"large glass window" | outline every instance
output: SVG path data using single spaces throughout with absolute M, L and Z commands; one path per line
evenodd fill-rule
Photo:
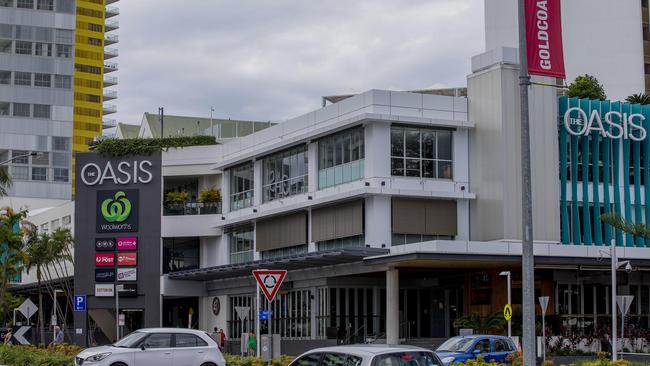
M 36 167 L 32 167 L 32 180 L 39 181 L 46 181 L 47 179 L 47 168 Z
M 15 44 L 15 52 L 16 54 L 20 54 L 31 55 L 32 53 L 32 42 L 24 41 L 16 41 Z
M 163 238 L 163 267 L 162 269 L 164 274 L 181 270 L 194 269 L 199 268 L 200 260 L 200 242 L 198 238 Z
M 318 141 L 319 151 L 318 165 L 319 173 L 319 189 L 328 187 L 364 178 L 364 159 L 365 155 L 364 148 L 364 132 L 363 128 L 355 128 L 335 135 L 329 136 Z
M 4 84 L 7 85 L 11 83 L 11 72 L 9 71 L 4 70 L 0 70 L 0 84 Z
M 36 73 L 34 76 L 34 85 L 38 87 L 51 87 L 51 75 L 49 74 Z
M 263 160 L 263 200 L 266 202 L 281 198 L 306 192 L 308 188 L 308 165 L 307 150 L 305 145 L 297 148 L 285 151 L 268 157 Z
M 234 211 L 240 209 L 252 206 L 253 202 L 253 163 L 247 163 L 230 169 L 230 211 Z
M 4 39 L 0 39 L 0 53 L 11 53 L 12 51 L 12 40 Z
M 453 167 L 452 154 L 452 132 L 448 130 L 422 129 L 402 127 L 393 127 L 391 130 L 391 171 L 393 176 L 400 176 L 445 179 L 452 179 L 453 175 L 452 171 Z
M 318 247 L 318 251 L 323 251 L 340 249 L 347 248 L 358 248 L 365 247 L 365 235 L 357 235 L 353 236 L 322 241 L 317 243 Z
M 252 262 L 254 257 L 253 254 L 253 231 L 252 227 L 247 227 L 243 228 L 239 228 L 230 233 L 229 237 L 230 255 L 230 264 L 234 264 Z
M 33 9 L 34 5 L 34 4 L 33 0 L 17 0 L 17 6 L 18 8 Z
M 262 259 L 273 259 L 284 258 L 308 253 L 308 245 L 299 245 L 297 246 L 288 247 L 262 251 L 260 254 Z
M 0 101 L 0 116 L 9 116 L 10 112 L 10 103 L 8 102 L 4 102 Z
M 35 104 L 33 105 L 34 113 L 34 118 L 44 118 L 48 119 L 51 118 L 51 106 L 49 105 Z
M 30 104 L 26 103 L 14 103 L 13 106 L 13 116 L 22 117 L 30 117 Z
M 55 75 L 55 88 L 70 89 L 71 89 L 71 76 L 65 75 Z
M 14 75 L 14 84 L 16 85 L 31 86 L 32 82 L 32 74 L 28 72 L 15 72 Z

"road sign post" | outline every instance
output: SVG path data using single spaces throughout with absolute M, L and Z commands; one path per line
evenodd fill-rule
M 267 317 L 268 330 L 269 338 L 272 338 L 272 326 L 271 322 L 272 312 L 271 310 L 273 301 L 279 290 L 283 281 L 286 276 L 287 272 L 286 270 L 254 270 L 253 275 L 258 284 L 257 299 L 257 310 L 258 315 L 256 320 L 257 324 L 257 356 L 260 356 L 261 337 L 260 336 L 260 316 L 261 312 L 260 295 L 260 289 L 265 296 L 268 302 Z
M 624 350 L 624 329 L 625 317 L 629 310 L 631 304 L 635 296 L 629 295 L 625 295 L 623 296 L 617 296 L 616 301 L 619 309 L 621 313 L 621 352 Z M 623 358 L 621 353 L 621 359 Z
M 542 296 L 538 298 L 540 303 L 542 319 L 542 353 L 543 361 L 544 363 L 546 359 L 545 357 L 546 343 L 545 324 L 545 313 L 546 313 L 549 300 L 549 296 Z
M 506 304 L 504 307 L 503 314 L 504 314 L 504 318 L 506 321 L 510 321 L 512 317 L 512 308 L 510 304 Z

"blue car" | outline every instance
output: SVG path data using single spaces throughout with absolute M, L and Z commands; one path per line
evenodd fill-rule
M 489 362 L 493 361 L 499 363 L 508 363 L 508 356 L 517 352 L 514 342 L 509 338 L 504 336 L 482 335 L 472 335 L 468 336 L 458 336 L 449 339 L 437 348 L 436 353 L 445 366 L 454 365 L 469 360 L 474 359 L 479 355 L 483 357 L 485 361 Z

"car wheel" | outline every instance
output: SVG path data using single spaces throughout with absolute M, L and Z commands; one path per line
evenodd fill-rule
M 215 364 L 208 362 L 209 363 L 205 363 L 200 366 L 216 366 Z
M 111 366 L 127 366 L 126 364 L 119 362 L 111 364 Z

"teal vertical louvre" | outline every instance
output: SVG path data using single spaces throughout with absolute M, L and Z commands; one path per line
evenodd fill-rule
M 643 222 L 647 224 L 650 217 L 650 205 L 647 204 L 648 197 L 650 196 L 650 135 L 647 135 L 645 140 L 643 142 L 643 163 L 644 193 L 645 201 L 643 202 L 645 207 L 645 217 Z M 650 105 L 642 106 L 642 113 L 645 118 L 643 125 L 645 129 L 647 134 L 650 132 Z M 650 247 L 650 240 L 645 240 L 646 247 Z
M 567 136 L 568 134 L 563 125 L 563 117 L 567 110 L 569 102 L 568 97 L 564 96 L 559 98 L 559 117 L 558 121 L 559 147 L 560 171 L 560 198 L 561 234 L 561 242 L 564 244 L 570 244 L 570 235 L 571 229 L 569 225 L 568 215 L 567 192 L 567 152 L 568 148 L 567 143 Z
M 603 177 L 603 191 L 604 213 L 611 213 L 611 208 L 610 196 L 611 166 L 610 162 L 611 160 L 611 141 L 609 138 L 605 138 L 603 142 L 603 166 L 604 170 Z M 611 244 L 612 236 L 610 225 L 604 224 L 604 243 L 607 245 Z M 610 104 L 608 100 L 601 103 L 601 117 L 604 121 L 604 115 L 610 111 Z M 604 126 L 607 132 L 612 128 L 607 124 Z
M 635 222 L 642 222 L 642 214 L 641 189 L 641 142 L 632 140 L 631 141 L 633 149 L 634 189 L 634 211 L 635 213 L 634 218 Z M 645 247 L 645 241 L 642 237 L 638 236 L 634 238 L 634 242 L 637 247 Z M 630 105 L 630 113 L 640 113 L 642 107 L 638 104 Z M 632 132 L 635 136 L 639 137 L 639 131 Z
M 572 226 L 572 243 L 579 246 L 582 242 L 579 216 L 578 195 L 578 137 L 574 135 L 571 135 L 571 162 L 570 160 L 571 168 L 571 196 Z M 578 106 L 578 98 L 571 98 L 569 101 L 569 106 L 572 107 Z M 570 115 L 577 118 L 579 116 L 575 111 Z
M 631 140 L 624 136 L 623 139 L 623 171 L 624 203 L 624 214 L 626 219 L 629 220 L 632 218 L 632 214 L 630 182 L 629 176 L 630 174 Z M 634 246 L 634 237 L 630 234 L 625 234 L 625 246 Z M 630 108 L 628 103 L 623 103 L 621 107 L 623 113 L 627 113 L 629 116 Z
M 580 162 L 582 170 L 582 191 L 583 235 L 583 245 L 591 245 L 592 243 L 591 217 L 589 207 L 589 165 L 590 159 L 589 138 L 585 135 L 581 140 L 581 157 Z M 580 102 L 580 108 L 587 112 L 587 116 L 589 116 L 590 104 L 590 99 L 582 99 Z M 584 123 L 588 123 L 588 121 L 584 121 Z
M 620 171 L 621 139 L 613 139 L 613 175 L 614 173 L 613 182 L 614 208 L 615 213 L 620 216 L 621 214 L 620 181 Z M 621 230 L 614 230 L 615 241 L 617 246 L 623 246 L 623 238 Z M 611 111 L 621 111 L 621 102 L 615 102 L 611 104 Z M 613 116 L 611 122 L 620 123 L 620 118 Z
M 592 219 L 594 224 L 593 229 L 594 233 L 593 238 L 595 245 L 599 246 L 603 244 L 602 231 L 602 225 L 600 219 L 601 214 L 600 207 L 600 196 L 599 192 L 600 174 L 601 169 L 600 168 L 600 147 L 601 135 L 599 131 L 594 131 L 591 133 L 592 145 L 592 177 L 593 215 Z M 592 111 L 596 111 L 600 114 L 601 101 L 597 100 L 591 100 L 590 116 Z

